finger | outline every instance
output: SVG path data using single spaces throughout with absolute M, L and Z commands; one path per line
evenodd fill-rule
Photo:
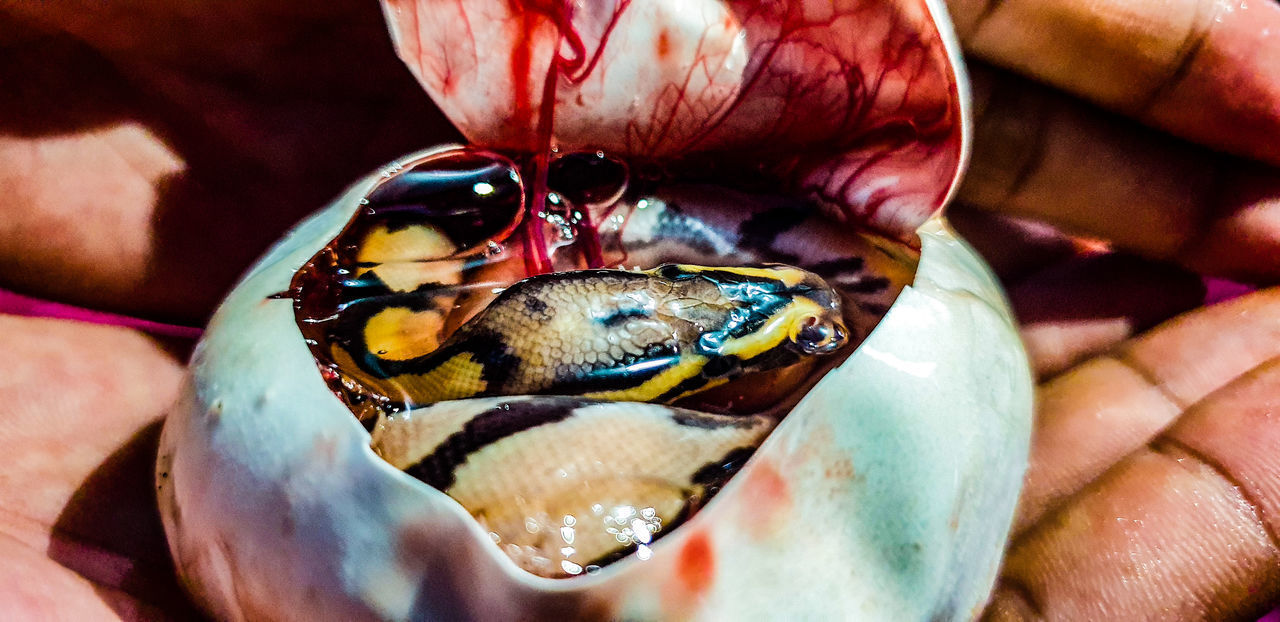
M 160 416 L 174 400 L 182 372 L 181 364 L 157 343 L 133 330 L 73 322 L 0 315 L 0 414 L 0 452 L 6 459 L 0 478 L 0 532 L 94 582 L 163 604 L 175 600 L 176 591 L 152 486 Z
M 1099 251 L 1095 242 L 1070 238 L 1048 225 L 957 206 L 948 216 L 959 232 L 976 247 L 1002 280 L 1019 321 L 1023 340 L 1038 378 L 1048 378 L 1091 356 L 1097 355 L 1151 326 L 1204 303 L 1207 295 L 1204 279 L 1168 263 L 1148 261 L 1123 253 Z
M 1107 355 L 1089 361 L 1041 385 L 1030 463 L 1015 523 L 1015 534 L 1027 529 L 1131 452 L 1142 447 L 1192 404 L 1269 359 L 1280 356 L 1280 289 L 1271 289 L 1199 310 L 1166 323 Z
M 1043 378 L 1057 373 L 1091 356 L 1099 354 L 1126 339 L 1178 314 L 1199 306 L 1204 302 L 1205 286 L 1199 277 L 1169 264 L 1148 261 L 1120 253 L 1103 253 L 1076 257 L 1049 267 L 1012 284 L 1008 293 L 1021 325 L 1021 334 L 1038 376 Z
M 200 323 L 236 276 L 289 226 L 336 195 L 344 185 L 400 154 L 456 136 L 392 53 L 378 9 L 372 4 L 342 3 L 313 19 L 274 13 L 270 3 L 237 4 L 235 10 L 211 9 L 197 21 L 188 6 L 150 2 L 140 17 L 122 9 L 96 19 L 66 3 L 29 3 L 21 6 L 46 31 L 0 47 L 0 82 L 15 87 L 0 89 L 0 228 L 0 286 L 61 301 L 171 321 Z M 13 25 L 15 18 L 0 13 L 0 21 Z
M 116 590 L 105 589 L 58 565 L 40 552 L 0 533 L 0 605 L 9 620 L 163 620 L 162 613 Z
M 1270 1 L 1180 0 L 1176 2 L 1113 0 L 949 0 L 949 5 L 965 49 L 978 57 L 1081 96 L 1153 126 L 1210 147 L 1280 165 L 1280 144 L 1273 138 L 1280 134 L 1280 48 L 1272 36 L 1280 30 L 1280 5 Z
M 1045 619 L 1100 619 L 1255 620 L 1280 596 L 1280 417 L 1280 360 L 1277 356 L 1196 404 L 1170 429 L 1147 446 L 1132 453 L 1063 507 L 1016 541 L 1006 559 L 1000 585 L 988 612 L 991 619 L 1016 619 L 1032 613 Z
M 96 584 L 57 564 L 36 550 L 27 547 L 0 533 L 0 605 L 10 620 L 127 620 L 201 619 L 190 609 L 164 611 L 141 601 L 124 592 Z
M 1280 172 L 1187 145 L 999 71 L 974 71 L 975 113 L 974 159 L 958 195 L 964 203 L 1014 216 L 1046 221 L 1067 233 L 1107 239 L 1118 247 L 1155 259 L 1175 260 L 1198 271 L 1244 280 L 1273 281 L 1280 277 Z

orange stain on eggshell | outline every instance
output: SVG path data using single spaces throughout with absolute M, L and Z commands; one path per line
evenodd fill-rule
M 742 525 L 749 534 L 758 539 L 766 538 L 786 527 L 792 504 L 789 485 L 774 463 L 767 461 L 759 461 L 749 466 L 740 493 L 744 514 L 740 519 Z
M 837 458 L 828 464 L 824 470 L 824 478 L 831 480 L 843 481 L 854 479 L 857 475 L 851 458 L 845 456 Z
M 715 574 L 715 553 L 707 533 L 701 531 L 690 536 L 679 553 L 675 571 L 676 579 L 686 592 L 696 597 L 702 595 L 711 587 Z

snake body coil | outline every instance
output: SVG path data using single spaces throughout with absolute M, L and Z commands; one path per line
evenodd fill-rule
M 499 160 L 466 151 L 457 158 L 393 176 L 367 196 L 367 209 L 295 276 L 293 289 L 299 324 L 325 376 L 372 432 L 372 448 L 392 465 L 449 494 L 467 508 L 519 566 L 542 576 L 573 576 L 638 550 L 689 516 L 741 466 L 776 423 L 767 416 L 707 414 L 663 405 L 753 372 L 774 369 L 833 352 L 848 340 L 840 294 L 813 272 L 783 265 L 720 267 L 669 264 L 645 271 L 593 269 L 539 275 L 512 283 L 487 280 L 522 215 L 517 176 Z

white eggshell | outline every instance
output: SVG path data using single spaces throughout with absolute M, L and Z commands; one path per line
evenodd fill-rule
M 296 325 L 287 291 L 293 272 L 339 232 L 379 175 L 370 175 L 286 236 L 248 273 L 220 307 L 195 353 L 182 397 L 165 424 L 157 472 L 160 505 L 173 557 L 185 583 L 201 605 L 222 620 L 481 619 L 796 619 L 933 620 L 967 619 L 980 610 L 993 582 L 1025 467 L 1032 410 L 1032 379 L 1014 322 L 996 282 L 976 253 L 935 216 L 919 230 L 923 248 L 918 275 L 858 351 L 821 381 L 770 437 L 752 460 L 702 512 L 654 546 L 650 560 L 625 559 L 593 575 L 558 581 L 534 577 L 517 569 L 453 500 L 385 464 L 368 449 L 369 436 L 323 381 Z

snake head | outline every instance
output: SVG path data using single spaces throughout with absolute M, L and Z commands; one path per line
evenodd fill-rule
M 839 296 L 826 281 L 815 274 L 803 271 L 801 283 L 785 291 L 793 301 L 786 316 L 788 327 L 786 332 L 789 345 L 802 357 L 834 353 L 850 341 L 850 332 L 846 325 Z
M 713 267 L 666 263 L 649 273 L 670 283 L 672 304 L 668 305 L 673 315 L 688 323 L 697 336 L 695 347 L 698 355 L 733 363 L 734 375 L 786 366 L 812 356 L 832 353 L 848 342 L 849 332 L 844 322 L 839 294 L 824 280 L 814 273 L 788 265 L 772 264 L 756 267 Z

